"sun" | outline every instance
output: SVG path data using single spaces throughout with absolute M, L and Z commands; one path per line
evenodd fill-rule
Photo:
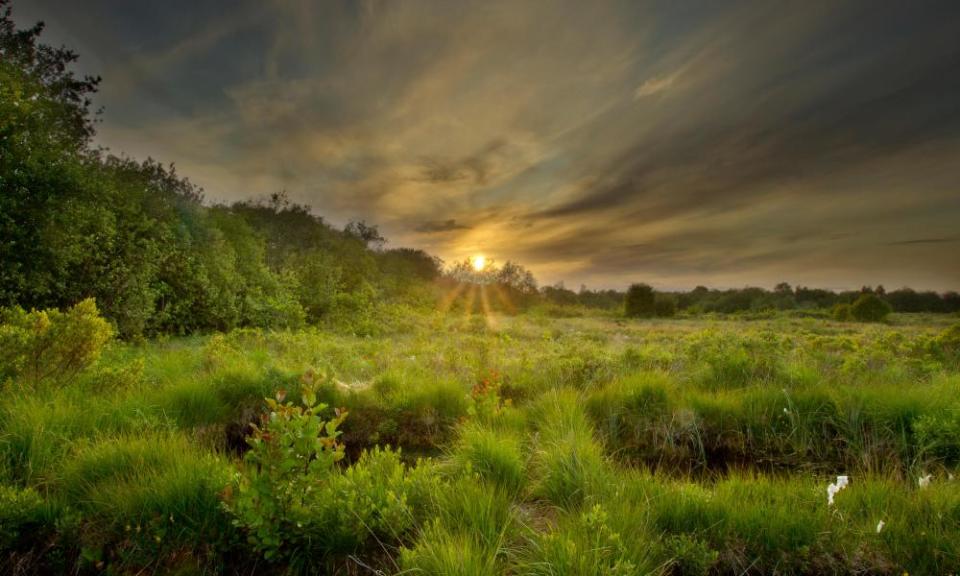
M 484 255 L 476 255 L 471 258 L 471 262 L 472 266 L 475 271 L 479 272 L 483 271 L 487 264 L 486 259 Z

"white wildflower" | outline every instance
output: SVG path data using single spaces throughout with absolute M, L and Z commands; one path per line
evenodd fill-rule
M 836 482 L 829 484 L 827 488 L 828 501 L 828 505 L 834 505 L 834 496 L 849 484 L 849 476 L 843 475 L 837 477 Z
M 931 474 L 927 474 L 918 478 L 918 484 L 919 488 L 925 488 L 929 486 L 932 476 Z
M 828 501 L 828 505 L 832 506 L 834 503 L 834 499 L 835 495 L 840 489 L 836 484 L 832 483 L 827 486 Z
M 876 533 L 879 534 L 882 530 L 885 525 L 885 521 L 881 519 L 878 523 L 876 527 Z

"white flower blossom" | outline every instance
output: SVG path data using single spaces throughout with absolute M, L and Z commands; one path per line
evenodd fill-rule
M 836 482 L 829 484 L 827 488 L 828 501 L 828 505 L 832 506 L 834 503 L 834 498 L 836 494 L 846 487 L 849 483 L 849 476 L 846 475 L 837 476 Z

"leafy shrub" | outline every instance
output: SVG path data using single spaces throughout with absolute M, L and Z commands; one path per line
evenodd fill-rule
M 248 440 L 251 448 L 244 457 L 244 469 L 235 486 L 236 494 L 228 494 L 226 505 L 234 516 L 234 525 L 245 531 L 254 549 L 268 560 L 284 562 L 305 568 L 317 566 L 332 554 L 355 551 L 372 537 L 380 541 L 394 540 L 413 525 L 415 504 L 424 502 L 432 475 L 432 468 L 409 469 L 402 463 L 398 452 L 379 448 L 363 453 L 355 464 L 343 470 L 334 465 L 344 457 L 344 446 L 337 441 L 346 412 L 337 410 L 334 418 L 327 420 L 320 418 L 327 406 L 316 403 L 316 387 L 322 383 L 308 373 L 301 391 L 302 407 L 284 401 L 282 392 L 277 399 L 267 399 L 269 414 Z
M 875 294 L 868 293 L 860 296 L 850 307 L 850 313 L 852 317 L 858 321 L 865 322 L 882 322 L 892 311 L 891 306 Z
M 14 308 L 3 311 L 0 327 L 0 377 L 12 378 L 27 384 L 37 384 L 52 380 L 57 381 L 68 380 L 97 360 L 104 346 L 113 337 L 113 331 L 109 323 L 100 317 L 94 300 L 89 298 L 80 302 L 65 312 L 49 310 L 25 312 L 22 308 Z
M 960 323 L 951 326 L 942 332 L 937 338 L 937 342 L 944 351 L 955 354 L 960 354 Z
M 674 296 L 666 294 L 658 294 L 655 298 L 655 315 L 658 317 L 667 318 L 675 316 L 677 308 L 677 303 Z
M 688 534 L 680 534 L 668 537 L 665 542 L 665 549 L 671 557 L 671 567 L 673 573 L 685 576 L 706 576 L 719 557 L 719 553 L 711 548 L 708 543 Z
M 853 318 L 851 311 L 851 305 L 846 303 L 837 303 L 833 308 L 831 312 L 833 319 L 839 321 L 849 321 Z
M 310 509 L 317 483 L 334 474 L 334 464 L 344 456 L 344 447 L 337 442 L 338 427 L 346 416 L 345 412 L 326 422 L 318 415 L 327 408 L 325 404 L 316 404 L 313 390 L 306 386 L 302 393 L 302 407 L 289 402 L 284 403 L 285 392 L 278 393 L 276 399 L 265 399 L 270 412 L 264 416 L 261 426 L 254 426 L 254 434 L 247 439 L 250 447 L 244 458 L 245 468 L 237 486 L 238 494 L 227 506 L 235 516 L 235 525 L 246 530 L 251 545 L 269 561 L 289 552 L 288 548 L 310 545 L 309 533 L 323 531 L 309 525 L 315 520 Z
M 414 524 L 414 501 L 427 497 L 419 491 L 419 477 L 407 468 L 401 460 L 399 451 L 376 447 L 371 451 L 364 452 L 357 462 L 339 474 L 334 475 L 326 490 L 321 490 L 323 497 L 316 509 L 317 515 L 326 517 L 327 531 L 324 537 L 330 540 L 329 548 L 334 551 L 347 551 L 354 550 L 372 537 L 380 541 L 395 541 Z
M 17 546 L 23 537 L 30 537 L 34 525 L 40 522 L 39 512 L 42 502 L 41 496 L 31 489 L 19 489 L 12 487 L 0 485 L 0 554 Z
M 655 295 L 652 287 L 646 284 L 632 284 L 628 289 L 625 298 L 625 315 L 628 317 L 653 317 L 656 312 Z

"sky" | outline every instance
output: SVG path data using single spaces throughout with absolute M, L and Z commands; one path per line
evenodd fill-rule
M 366 1 L 275 0 L 130 2 L 123 0 L 13 0 L 14 18 L 23 25 L 45 20 L 47 43 L 68 45 L 81 55 L 77 70 L 103 77 L 96 103 L 104 108 L 96 142 L 117 153 L 175 163 L 178 172 L 204 188 L 208 201 L 227 203 L 283 191 L 337 227 L 357 218 L 378 224 L 392 246 L 420 247 L 450 262 L 481 253 L 496 261 L 515 260 L 532 270 L 541 283 L 616 289 L 640 280 L 662 289 L 790 284 L 842 289 L 877 284 L 943 290 L 960 288 L 960 2 L 810 1 L 797 2 L 645 1 L 394 0 Z

